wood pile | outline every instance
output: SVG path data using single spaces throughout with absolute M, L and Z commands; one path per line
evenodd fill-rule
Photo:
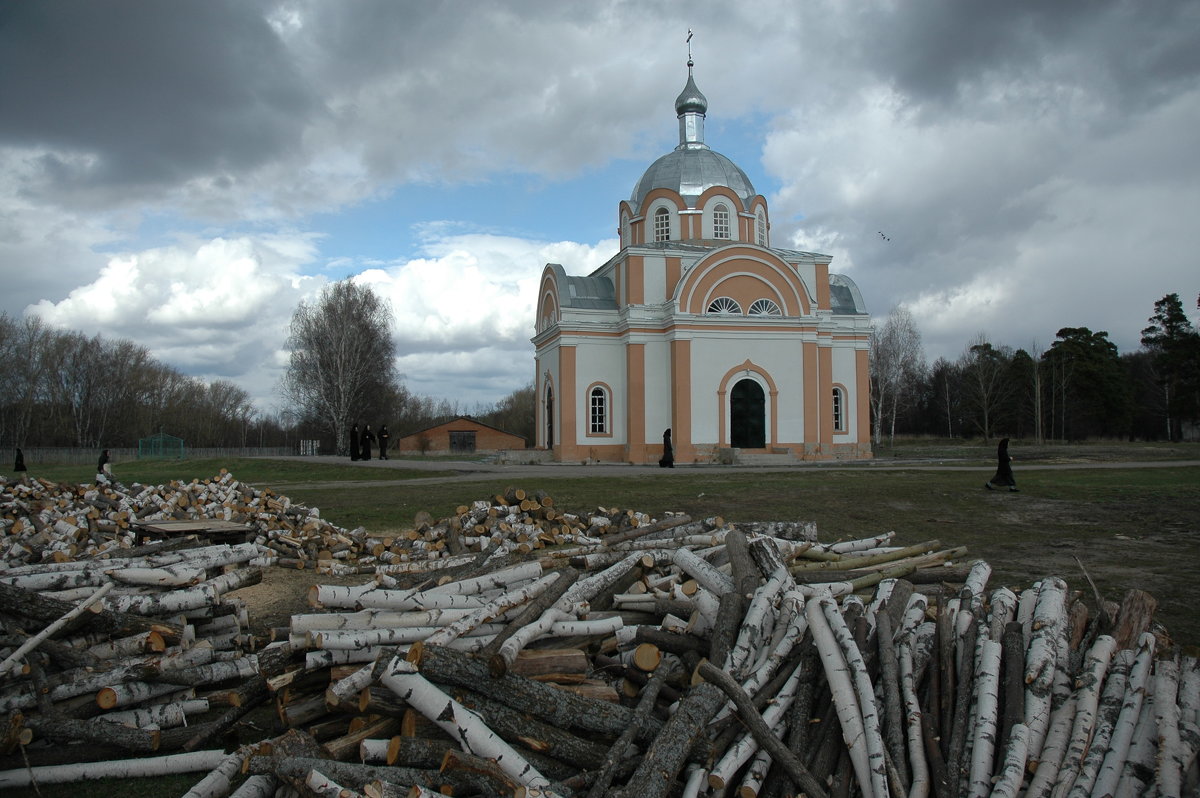
M 418 518 L 412 532 L 387 540 L 357 534 L 346 557 L 326 546 L 307 558 L 328 572 L 372 569 L 359 585 L 313 584 L 311 608 L 265 639 L 247 635 L 245 606 L 230 593 L 282 559 L 267 530 L 256 529 L 251 541 L 173 551 L 171 539 L 100 559 L 46 557 L 52 539 L 42 540 L 38 564 L 21 552 L 0 574 L 0 754 L 23 753 L 36 767 L 0 772 L 0 787 L 97 776 L 98 765 L 69 766 L 102 756 L 113 774 L 203 771 L 189 795 L 421 796 L 426 794 L 613 797 L 728 795 L 997 796 L 1182 795 L 1196 788 L 1200 727 L 1200 666 L 1176 651 L 1153 621 L 1154 598 L 1132 590 L 1118 606 L 1051 576 L 1021 590 L 989 586 L 990 567 L 934 540 L 900 547 L 891 536 L 821 543 L 812 524 L 735 524 L 674 514 L 657 519 L 632 511 L 559 512 L 547 496 L 507 493 L 465 506 L 448 519 Z

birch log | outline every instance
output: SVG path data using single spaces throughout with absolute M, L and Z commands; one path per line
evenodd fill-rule
M 457 740 L 470 753 L 494 760 L 503 771 L 521 784 L 531 787 L 548 787 L 550 782 L 525 759 L 487 727 L 477 715 L 443 693 L 421 675 L 414 664 L 397 656 L 379 679 L 383 684 Z
M 0 676 L 8 672 L 29 652 L 33 650 L 42 642 L 64 627 L 74 619 L 90 609 L 97 602 L 102 600 L 113 588 L 114 584 L 108 583 L 97 590 L 87 599 L 27 641 L 0 663 Z

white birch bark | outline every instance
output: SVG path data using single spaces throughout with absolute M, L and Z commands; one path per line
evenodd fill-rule
M 900 683 L 904 704 L 906 723 L 906 735 L 911 781 L 908 798 L 925 798 L 929 795 L 930 784 L 921 719 L 922 713 L 916 690 L 915 675 L 911 643 L 907 640 L 901 640 L 897 649 L 899 663 Z
M 770 754 L 764 749 L 760 749 L 754 754 L 738 789 L 738 798 L 753 798 L 759 794 L 766 778 L 772 762 Z
M 362 794 L 344 787 L 313 768 L 306 777 L 305 785 L 316 798 L 365 798 Z
M 1112 795 L 1116 791 L 1143 708 L 1148 681 L 1156 646 L 1156 639 L 1153 634 L 1143 633 L 1138 642 L 1138 648 L 1129 675 L 1121 709 L 1110 740 L 1109 747 L 1091 792 L 1098 796 Z
M 10 654 L 0 665 L 0 676 L 12 670 L 21 659 L 45 640 L 100 601 L 113 589 L 113 584 L 109 583 L 101 587 L 93 593 L 91 597 L 82 602 L 37 634 L 31 637 Z
M 232 781 L 241 771 L 241 766 L 248 753 L 248 747 L 244 746 L 225 757 L 205 777 L 186 792 L 182 798 L 222 798 L 228 795 L 232 788 Z
M 177 564 L 158 568 L 142 567 L 132 567 L 106 570 L 105 574 L 114 581 L 130 585 L 168 587 L 177 587 L 193 585 L 205 580 L 205 569 L 185 564 Z
M 1016 798 L 1025 776 L 1028 744 L 1028 727 L 1021 723 L 1017 723 L 1012 726 L 1006 748 L 1002 767 L 989 798 Z
M 290 616 L 290 629 L 292 633 L 303 633 L 312 631 L 397 628 L 423 626 L 437 628 L 456 621 L 478 610 L 469 608 L 415 611 L 367 610 L 349 613 L 312 613 Z
M 1100 635 L 1096 640 L 1088 653 L 1078 681 L 1078 687 L 1073 695 L 1077 704 L 1073 726 L 1067 749 L 1063 759 L 1052 795 L 1056 798 L 1062 798 L 1068 794 L 1078 773 L 1094 731 L 1102 684 L 1116 644 L 1114 639 L 1107 635 Z
M 1157 740 L 1156 715 L 1154 705 L 1153 674 L 1148 681 L 1141 712 L 1131 740 L 1128 756 L 1123 765 L 1117 788 L 1113 794 L 1116 798 L 1140 798 L 1147 793 L 1148 781 L 1142 776 L 1154 773 Z
M 690 550 L 681 548 L 672 551 L 669 555 L 672 562 L 699 583 L 703 587 L 718 597 L 733 589 L 733 582 L 731 577 L 717 569 Z
M 770 631 L 774 624 L 775 618 L 774 608 L 776 600 L 785 584 L 784 576 L 790 577 L 785 570 L 781 576 L 778 572 L 761 584 L 755 592 L 744 615 L 735 644 L 730 649 L 725 669 L 738 680 L 744 679 L 746 669 L 753 663 L 756 656 L 757 647 L 770 638 Z
M 1048 732 L 1044 735 L 1042 747 L 1037 751 L 1030 748 L 1028 752 L 1029 761 L 1035 765 L 1033 776 L 1025 794 L 1027 798 L 1047 798 L 1053 790 L 1066 749 L 1073 724 L 1078 701 L 1073 697 L 1054 711 Z
M 990 598 L 989 635 L 991 639 L 1000 642 L 1003 637 L 1005 626 L 1016 617 L 1018 599 L 1015 593 L 1007 587 L 1001 587 L 992 591 Z
M 875 798 L 874 783 L 870 762 L 868 758 L 862 714 L 844 653 L 835 636 L 822 606 L 823 598 L 810 598 L 806 604 L 806 616 L 831 690 L 833 701 L 842 731 L 842 735 L 860 786 L 865 798 Z
M 1109 748 L 1112 736 L 1127 689 L 1127 677 L 1135 655 L 1129 649 L 1116 652 L 1105 682 L 1098 708 L 1094 730 L 1068 798 L 1088 798 L 1091 794 L 1099 772 Z
M 1065 581 L 1051 576 L 1041 581 L 1031 621 L 1031 637 L 1027 648 L 1025 668 L 1026 695 L 1025 722 L 1030 731 L 1030 745 L 1031 757 L 1041 749 L 1050 720 L 1051 700 L 1051 690 L 1054 683 L 1058 648 L 1058 629 L 1065 621 Z
M 412 590 L 393 590 L 380 589 L 361 594 L 358 600 L 358 606 L 363 609 L 412 610 L 458 609 L 463 608 L 474 610 L 484 606 L 486 601 L 475 595 L 462 595 Z
M 151 777 L 190 772 L 210 771 L 220 765 L 227 756 L 223 750 L 218 749 L 171 755 L 99 762 L 77 763 L 0 771 L 0 789 L 7 789 L 31 786 L 34 781 L 40 784 L 67 783 L 106 778 L 132 778 Z
M 359 599 L 366 593 L 379 589 L 379 585 L 375 581 L 360 585 L 352 586 L 330 585 L 319 584 L 313 585 L 309 588 L 307 597 L 309 605 L 315 608 L 341 608 L 352 609 L 357 607 Z
M 1157 752 L 1155 762 L 1155 771 L 1160 796 L 1180 796 L 1182 792 L 1182 755 L 1179 728 L 1179 707 L 1177 702 L 1179 670 L 1178 663 L 1172 659 L 1162 659 L 1155 664 L 1154 692 L 1154 703 L 1157 726 Z
M 882 534 L 865 538 L 836 542 L 822 547 L 825 551 L 842 555 L 859 552 L 884 546 L 894 538 L 895 532 L 891 531 Z
M 544 788 L 549 786 L 549 781 L 507 743 L 502 740 L 475 714 L 443 693 L 419 673 L 414 665 L 401 657 L 395 657 L 379 680 L 411 706 L 452 736 L 467 752 L 493 760 L 506 774 L 527 787 Z
M 983 640 L 981 644 L 981 654 L 976 673 L 975 684 L 976 720 L 973 727 L 974 733 L 971 751 L 969 782 L 969 798 L 985 798 L 992 792 L 992 777 L 998 718 L 998 685 L 1002 648 L 1001 644 L 992 640 Z
M 708 784 L 715 789 L 724 789 L 738 770 L 742 768 L 759 749 L 759 744 L 752 734 L 746 732 L 731 745 L 709 771 Z M 782 723 L 787 712 L 794 700 L 797 688 L 803 676 L 801 666 L 797 666 L 774 700 L 762 713 L 762 719 L 769 729 L 776 729 Z
M 443 627 L 426 638 L 426 644 L 446 645 L 452 640 L 464 635 L 480 625 L 489 623 L 497 619 L 510 610 L 531 600 L 539 595 L 558 579 L 558 573 L 550 573 L 527 585 L 507 592 L 473 613 Z M 540 574 L 541 564 L 534 563 Z
M 403 627 L 390 629 L 343 630 L 330 630 L 307 633 L 312 647 L 318 649 L 337 650 L 356 649 L 366 647 L 397 645 L 406 645 L 425 640 L 442 629 L 439 627 Z M 469 636 L 494 635 L 503 630 L 505 624 L 487 624 L 476 627 Z
M 495 589 L 506 591 L 522 582 L 539 579 L 543 574 L 543 565 L 538 561 L 531 561 L 476 577 L 452 582 L 428 589 L 427 593 L 443 593 L 463 595 L 472 595 Z
M 275 798 L 278 787 L 278 780 L 271 774 L 258 774 L 247 777 L 237 789 L 230 793 L 229 798 Z

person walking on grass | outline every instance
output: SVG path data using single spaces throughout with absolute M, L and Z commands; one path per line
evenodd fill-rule
M 991 479 L 984 484 L 985 489 L 992 490 L 998 487 L 1008 487 L 1009 492 L 1018 492 L 1011 465 L 1012 458 L 1008 453 L 1009 438 L 1005 438 L 1000 441 L 997 451 L 997 470 Z

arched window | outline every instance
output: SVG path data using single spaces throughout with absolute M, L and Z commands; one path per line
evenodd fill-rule
M 623 212 L 621 215 L 619 233 L 621 246 L 626 247 L 630 245 L 630 225 L 628 213 Z
M 767 229 L 765 211 L 761 207 L 756 210 L 756 243 L 761 246 L 767 246 Z
M 748 311 L 748 315 L 765 315 L 778 316 L 782 315 L 781 310 L 775 302 L 769 299 L 757 299 L 750 307 Z
M 606 434 L 608 430 L 608 417 L 609 405 L 607 392 L 603 387 L 595 386 L 589 393 L 589 434 Z
M 842 432 L 846 431 L 845 403 L 845 397 L 843 389 L 835 386 L 832 390 L 832 401 L 833 423 L 834 430 L 838 432 Z
M 730 239 L 730 220 L 728 207 L 723 204 L 717 204 L 713 210 L 713 237 L 717 239 Z
M 670 241 L 670 231 L 671 233 L 670 215 L 669 211 L 665 208 L 660 207 L 655 211 L 654 218 L 654 240 L 658 242 Z
M 728 297 L 718 297 L 711 302 L 707 310 L 707 314 L 722 315 L 742 315 L 742 310 L 739 304 L 734 300 Z

